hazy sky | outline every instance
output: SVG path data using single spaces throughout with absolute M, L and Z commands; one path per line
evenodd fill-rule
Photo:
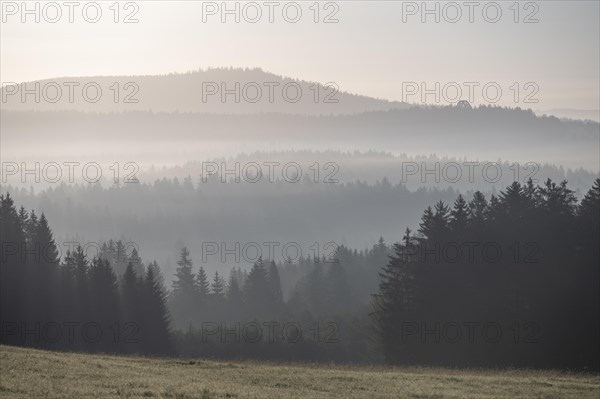
M 283 12 L 284 1 L 273 7 L 273 23 L 269 23 L 269 6 L 260 0 L 250 6 L 240 3 L 240 22 L 236 23 L 230 14 L 225 23 L 221 22 L 221 2 L 165 1 L 120 2 L 119 24 L 114 22 L 115 12 L 109 8 L 114 2 L 99 2 L 103 14 L 98 23 L 89 23 L 83 17 L 83 1 L 73 12 L 74 23 L 69 23 L 69 8 L 58 0 L 62 15 L 57 24 L 47 21 L 55 18 L 56 9 L 40 4 L 40 22 L 36 23 L 32 14 L 23 24 L 21 2 L 2 1 L 2 10 L 0 71 L 2 83 L 66 76 L 158 74 L 224 66 L 257 67 L 282 75 L 321 82 L 336 82 L 342 90 L 393 100 L 403 100 L 403 82 L 426 82 L 431 89 L 436 81 L 442 86 L 455 81 L 467 92 L 464 82 L 476 82 L 482 85 L 474 91 L 474 103 L 485 102 L 481 86 L 494 81 L 504 90 L 498 104 L 514 106 L 514 83 L 519 82 L 519 105 L 536 109 L 566 108 L 599 109 L 599 1 L 544 1 L 519 3 L 519 22 L 515 23 L 515 10 L 513 1 L 477 2 L 472 15 L 474 22 L 469 22 L 469 9 L 462 0 L 449 7 L 446 2 L 429 2 L 427 8 L 439 8 L 440 23 L 434 22 L 435 14 L 428 15 L 425 23 L 421 22 L 421 2 L 344 1 L 319 4 L 319 23 L 315 23 L 314 2 L 298 2 L 303 13 L 298 23 L 286 22 Z M 121 21 L 133 11 L 139 23 L 127 24 Z M 523 95 L 532 94 L 540 103 L 523 104 Z M 291 21 L 295 16 L 295 5 L 289 5 L 285 14 Z M 332 12 L 339 22 L 325 24 L 322 20 Z M 257 23 L 250 23 L 257 11 L 256 4 L 263 14 Z M 89 6 L 86 14 L 91 21 L 95 16 L 95 7 Z M 497 23 L 487 22 L 496 18 L 497 4 L 503 12 Z M 406 100 L 421 102 L 420 96 L 404 96 Z M 448 22 L 457 16 L 457 9 L 463 14 L 457 23 Z M 529 14 L 538 23 L 523 23 Z M 219 7 L 215 15 L 208 15 L 214 6 Z M 233 9 L 236 2 L 228 2 L 228 7 Z M 529 81 L 538 86 L 524 87 Z M 426 102 L 435 102 L 431 94 Z M 32 10 L 36 2 L 28 2 Z

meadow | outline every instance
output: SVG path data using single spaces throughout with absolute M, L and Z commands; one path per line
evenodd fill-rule
M 600 397 L 600 375 L 594 374 L 529 370 L 461 370 L 434 368 L 351 365 L 297 364 L 248 361 L 222 361 L 198 359 L 153 358 L 55 352 L 6 346 L 0 346 L 0 398 L 176 398 L 180 399 L 239 398 L 492 398 L 573 398 L 581 399 Z

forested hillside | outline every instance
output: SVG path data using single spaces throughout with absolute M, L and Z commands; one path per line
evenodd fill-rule
M 125 254 L 121 242 L 104 244 L 96 257 L 89 259 L 80 246 L 60 257 L 46 216 L 16 206 L 9 194 L 2 196 L 2 303 L 3 343 L 46 348 L 156 354 L 177 353 L 184 356 L 248 357 L 348 361 L 385 360 L 392 363 L 448 365 L 509 365 L 525 367 L 598 368 L 598 327 L 592 316 L 598 313 L 598 251 L 600 240 L 600 178 L 579 203 L 566 182 L 539 185 L 514 183 L 489 199 L 478 191 L 468 201 L 459 194 L 451 206 L 440 201 L 423 212 L 417 233 L 407 229 L 400 241 L 395 237 L 392 256 L 383 239 L 371 249 L 362 252 L 341 246 L 329 256 L 303 258 L 281 262 L 259 258 L 248 271 L 233 268 L 228 277 L 217 270 L 212 276 L 194 262 L 189 250 L 182 247 L 172 285 L 166 284 L 157 262 L 144 263 L 137 251 Z M 83 335 L 62 334 L 65 325 L 75 332 L 82 328 Z M 89 337 L 90 322 L 100 334 Z M 283 286 L 289 286 L 290 294 L 283 296 Z

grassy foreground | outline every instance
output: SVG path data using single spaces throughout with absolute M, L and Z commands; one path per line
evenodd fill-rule
M 154 397 L 162 398 L 407 398 L 600 398 L 600 377 L 596 375 L 553 372 L 513 370 L 505 371 L 464 371 L 422 368 L 390 368 L 386 367 L 292 364 L 282 364 L 248 361 L 220 361 L 144 358 L 52 352 L 3 346 L 0 349 L 0 398 L 114 398 Z

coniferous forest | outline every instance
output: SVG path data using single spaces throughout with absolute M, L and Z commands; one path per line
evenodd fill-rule
M 208 274 L 185 246 L 179 251 L 175 276 L 164 276 L 157 262 L 144 263 L 136 249 L 128 252 L 120 240 L 108 240 L 91 259 L 80 246 L 59 255 L 49 219 L 14 203 L 9 193 L 1 197 L 0 223 L 2 236 L 0 319 L 2 344 L 61 350 L 129 354 L 197 356 L 224 358 L 356 362 L 384 362 L 396 364 L 488 367 L 507 366 L 598 370 L 600 329 L 596 319 L 599 312 L 600 179 L 596 180 L 580 202 L 566 182 L 514 183 L 488 198 L 478 190 L 470 199 L 459 195 L 453 203 L 438 202 L 427 206 L 417 227 L 398 226 L 399 235 L 361 251 L 340 245 L 333 256 L 277 261 L 260 258 L 247 269 L 239 267 L 223 273 Z
M 600 399 L 600 9 L 600 1 L 173 1 L 0 1 L 0 399 L 45 398 L 113 398 L 242 399 L 271 398 Z

